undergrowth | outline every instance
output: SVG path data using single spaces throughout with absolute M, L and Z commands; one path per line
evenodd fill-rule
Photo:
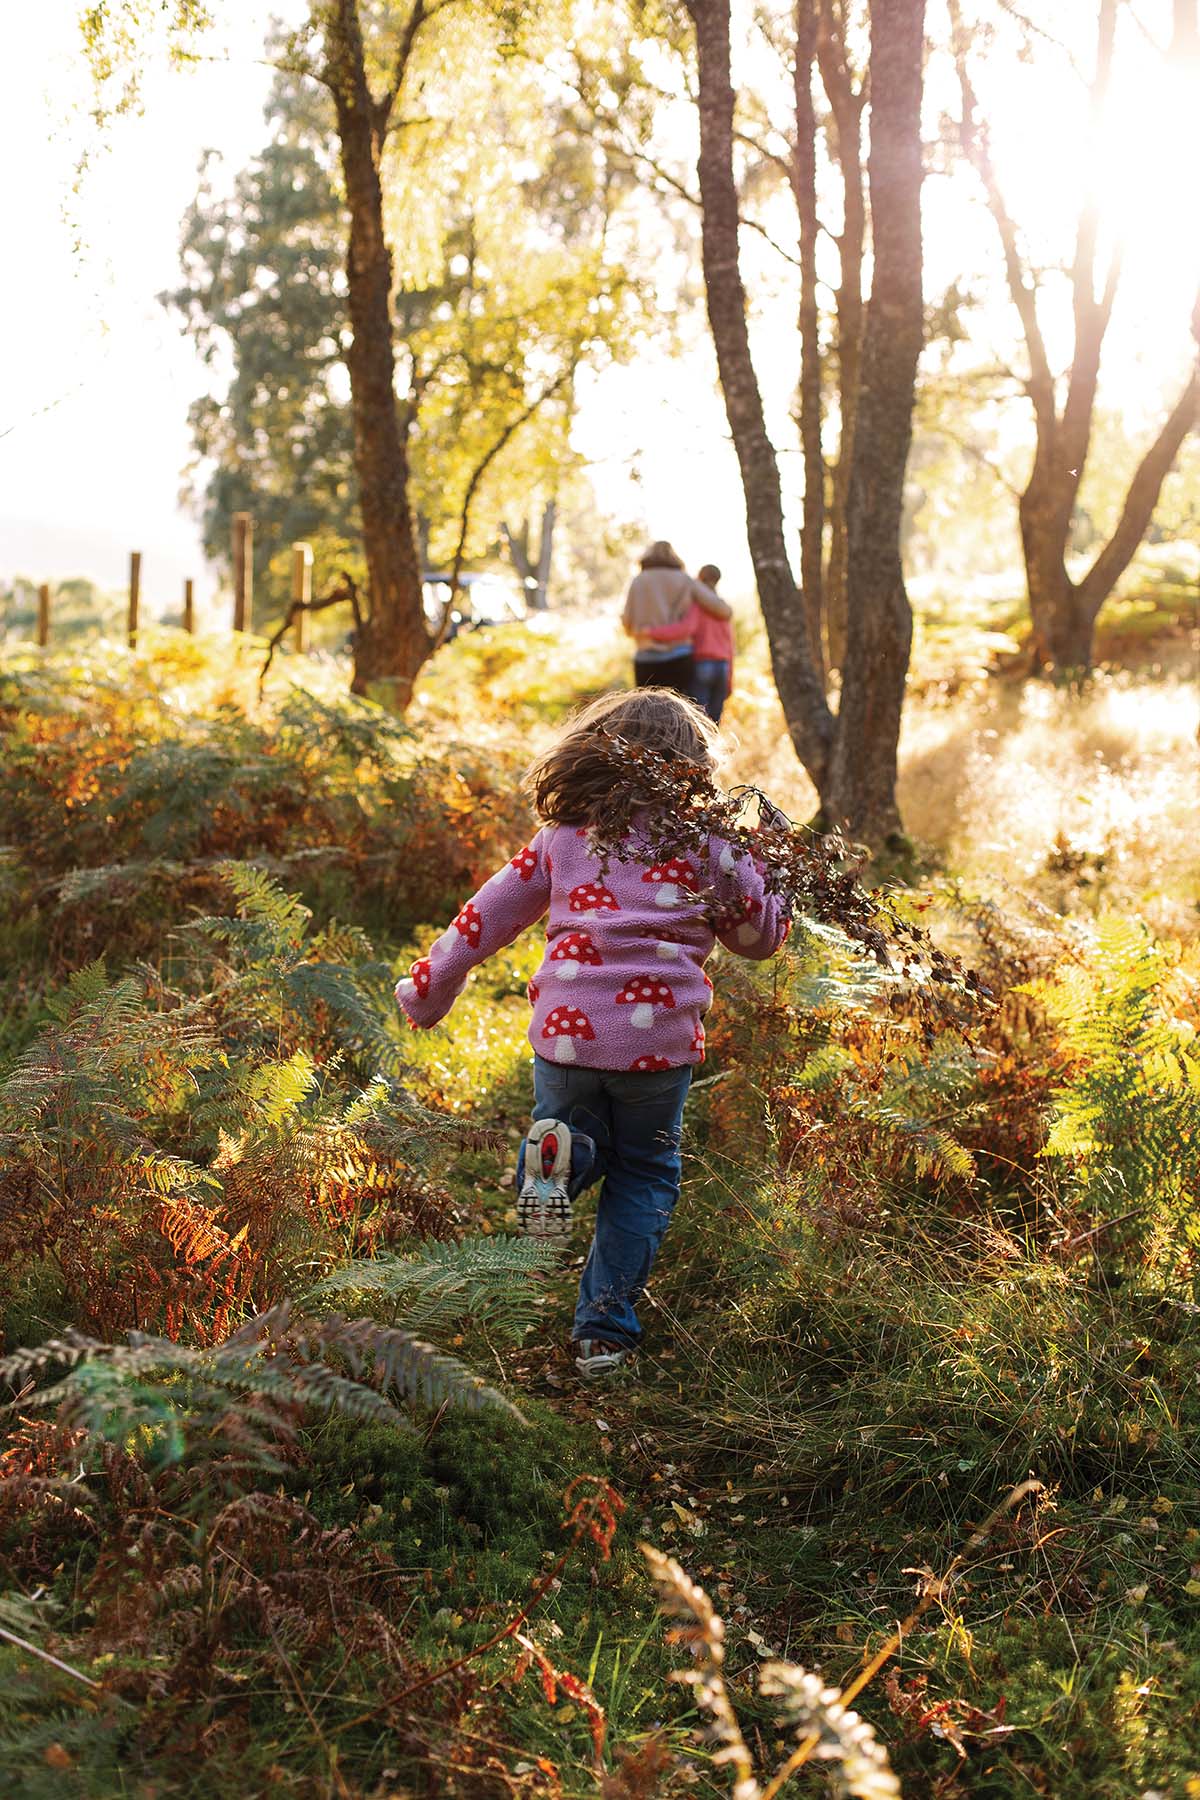
M 389 993 L 410 949 L 526 832 L 510 774 L 565 701 L 613 673 L 605 665 L 567 689 L 514 630 L 443 652 L 409 726 L 339 696 L 325 676 L 268 692 L 182 643 L 133 661 L 13 658 L 0 680 L 8 752 L 0 772 L 0 1292 L 6 1435 L 0 1453 L 0 1746 L 7 1792 L 23 1796 L 602 1794 L 606 1800 L 776 1792 L 1190 1800 L 1200 1789 L 1200 1360 L 1196 1346 L 1200 1115 L 1198 956 L 1129 917 L 990 902 L 943 878 L 891 895 L 893 913 L 975 971 L 991 1002 L 933 1022 L 899 980 L 810 916 L 785 958 L 755 970 L 720 959 L 704 1069 L 689 1107 L 684 1195 L 647 1301 L 648 1339 L 635 1374 L 593 1393 L 576 1387 L 560 1342 L 576 1272 L 513 1238 L 511 1169 L 527 1103 L 524 986 L 537 951 L 531 937 L 477 973 L 444 1031 L 402 1032 Z M 466 675 L 493 683 L 503 704 L 467 719 Z

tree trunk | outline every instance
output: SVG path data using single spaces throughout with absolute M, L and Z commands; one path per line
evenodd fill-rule
M 383 204 L 379 167 L 388 108 L 372 99 L 367 79 L 357 0 L 339 0 L 327 11 L 328 79 L 335 105 L 347 206 L 350 220 L 347 277 L 352 340 L 347 353 L 354 435 L 354 450 L 369 588 L 369 609 L 356 636 L 353 692 L 373 692 L 400 712 L 410 703 L 415 676 L 432 650 L 423 604 L 420 567 L 409 500 L 407 454 L 397 407 L 391 309 L 392 262 L 383 227 Z
M 899 729 L 913 627 L 900 558 L 900 532 L 917 368 L 923 336 L 921 205 L 922 159 L 920 124 L 925 0 L 875 0 L 871 10 L 869 187 L 874 251 L 873 281 L 864 327 L 863 368 L 847 514 L 847 646 L 835 748 L 823 797 L 828 816 L 872 842 L 884 841 L 901 827 L 895 799 Z
M 831 482 L 829 559 L 824 585 L 824 606 L 829 666 L 841 670 L 845 659 L 847 614 L 847 508 L 854 453 L 856 420 L 862 376 L 863 297 L 862 290 L 866 232 L 866 204 L 862 156 L 862 119 L 865 91 L 856 87 L 844 39 L 844 19 L 822 0 L 822 24 L 818 42 L 818 61 L 832 116 L 831 139 L 840 171 L 843 194 L 843 227 L 839 242 L 839 282 L 836 296 L 839 417 L 839 443 Z
M 549 590 L 552 566 L 554 536 L 557 518 L 557 501 L 552 497 L 545 503 L 541 524 L 536 588 L 533 593 L 532 603 L 535 610 L 543 611 L 549 608 Z
M 787 553 L 778 465 L 766 429 L 761 395 L 750 352 L 745 297 L 738 256 L 739 205 L 733 170 L 733 95 L 730 73 L 730 0 L 684 0 L 695 25 L 698 56 L 699 178 L 702 207 L 702 251 L 707 306 L 727 414 L 741 473 L 749 546 L 772 657 L 773 672 L 792 742 L 818 791 L 824 783 L 834 723 L 810 650 L 804 609 Z
M 797 0 L 795 15 L 795 53 L 794 86 L 795 137 L 793 184 L 799 223 L 801 373 L 799 391 L 799 418 L 804 474 L 803 512 L 801 538 L 801 579 L 810 650 L 818 678 L 825 682 L 824 617 L 823 590 L 826 468 L 822 444 L 823 387 L 817 285 L 817 248 L 818 226 L 816 158 L 817 125 L 812 88 L 818 29 L 818 0 Z
M 1090 87 L 1087 153 L 1094 179 L 1080 210 L 1070 277 L 1074 331 L 1073 351 L 1062 410 L 1037 308 L 1037 290 L 1021 259 L 1016 228 L 1000 188 L 969 70 L 970 35 L 957 0 L 949 0 L 953 45 L 963 104 L 961 133 L 964 149 L 980 175 L 1000 239 L 1010 293 L 1021 324 L 1030 366 L 1027 385 L 1035 416 L 1036 446 L 1033 468 L 1018 506 L 1036 665 L 1058 674 L 1080 674 L 1092 667 L 1096 616 L 1135 554 L 1151 522 L 1161 488 L 1189 431 L 1195 426 L 1200 405 L 1200 360 L 1131 479 L 1116 528 L 1080 581 L 1073 581 L 1066 566 L 1074 507 L 1088 457 L 1103 346 L 1120 282 L 1120 257 L 1113 253 L 1099 295 L 1096 268 L 1100 213 L 1094 147 L 1102 124 L 1115 58 L 1119 0 L 1099 0 L 1096 66 Z M 1195 37 L 1196 0 L 1176 0 L 1174 51 L 1186 54 Z M 1192 331 L 1200 350 L 1200 297 L 1192 316 Z

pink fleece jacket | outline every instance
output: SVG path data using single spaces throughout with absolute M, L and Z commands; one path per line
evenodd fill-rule
M 711 1002 L 712 986 L 703 967 L 717 940 L 739 955 L 760 960 L 774 954 L 787 934 L 788 921 L 775 897 L 767 894 L 755 860 L 712 837 L 705 853 L 656 864 L 647 859 L 611 860 L 605 873 L 584 829 L 547 826 L 483 886 L 396 988 L 396 998 L 415 1027 L 432 1027 L 447 1014 L 474 967 L 505 946 L 549 910 L 545 955 L 528 991 L 533 1013 L 528 1036 L 535 1051 L 552 1060 L 611 1070 L 657 1070 L 701 1062 L 704 1056 L 703 1015 Z M 704 901 L 714 902 L 730 925 L 716 933 L 705 914 Z

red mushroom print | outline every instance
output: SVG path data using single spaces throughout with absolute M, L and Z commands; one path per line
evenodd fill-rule
M 668 1058 L 660 1055 L 646 1054 L 633 1061 L 630 1066 L 631 1072 L 654 1072 L 665 1071 L 671 1066 Z
M 521 880 L 525 882 L 531 880 L 537 866 L 537 855 L 530 845 L 525 845 L 511 860 L 510 866 L 517 872 Z
M 527 997 L 530 1005 L 535 1006 L 540 996 L 540 989 L 536 981 L 530 980 L 527 985 Z
M 593 911 L 617 911 L 621 910 L 615 897 L 602 882 L 586 882 L 576 886 L 568 895 L 568 903 L 570 911 L 578 913 Z
M 554 1060 L 560 1063 L 574 1063 L 577 1059 L 575 1040 L 594 1040 L 595 1034 L 588 1017 L 580 1009 L 567 1005 L 561 1005 L 552 1009 L 545 1019 L 542 1030 L 543 1039 L 554 1040 Z
M 656 886 L 655 904 L 662 907 L 672 907 L 680 903 L 681 889 L 694 893 L 698 885 L 697 873 L 687 860 L 673 858 L 666 862 L 652 867 L 643 874 L 642 881 Z
M 633 978 L 616 994 L 616 1005 L 631 1005 L 630 1024 L 636 1029 L 649 1029 L 653 1022 L 654 1007 L 673 1008 L 675 1004 L 673 993 L 667 984 L 653 977 L 638 976 Z
M 453 926 L 472 948 L 477 948 L 481 940 L 483 919 L 479 909 L 471 902 L 467 902 L 453 921 Z
M 602 966 L 603 960 L 596 948 L 590 934 L 585 931 L 577 931 L 566 934 L 555 943 L 550 953 L 549 961 L 556 966 L 555 972 L 562 980 L 572 980 L 577 976 L 581 965 Z
M 697 1054 L 699 1061 L 703 1062 L 705 1058 L 705 1032 L 702 1024 L 698 1023 L 693 1038 L 691 1046 L 693 1053 Z
M 417 996 L 423 998 L 428 995 L 431 983 L 431 965 L 428 958 L 422 958 L 412 964 L 409 971 Z

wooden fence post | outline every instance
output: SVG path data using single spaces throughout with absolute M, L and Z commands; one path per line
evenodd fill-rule
M 138 630 L 141 576 L 141 551 L 132 551 L 130 557 L 130 569 L 128 603 L 128 642 L 131 649 L 135 647 Z
M 194 583 L 192 578 L 184 578 L 184 593 L 182 627 L 183 631 L 189 635 L 194 634 L 195 627 L 194 606 Z
M 292 544 L 292 601 L 307 606 L 311 602 L 312 592 L 313 551 L 311 544 L 302 541 Z M 297 613 L 294 621 L 295 643 L 297 651 L 307 654 L 310 648 L 311 613 L 305 610 Z
M 48 645 L 50 630 L 50 587 L 48 583 L 42 583 L 38 590 L 38 600 L 36 634 L 37 646 L 44 648 Z
M 253 587 L 253 518 L 247 511 L 233 514 L 233 557 L 234 597 L 233 630 L 240 633 L 247 630 L 252 619 Z

